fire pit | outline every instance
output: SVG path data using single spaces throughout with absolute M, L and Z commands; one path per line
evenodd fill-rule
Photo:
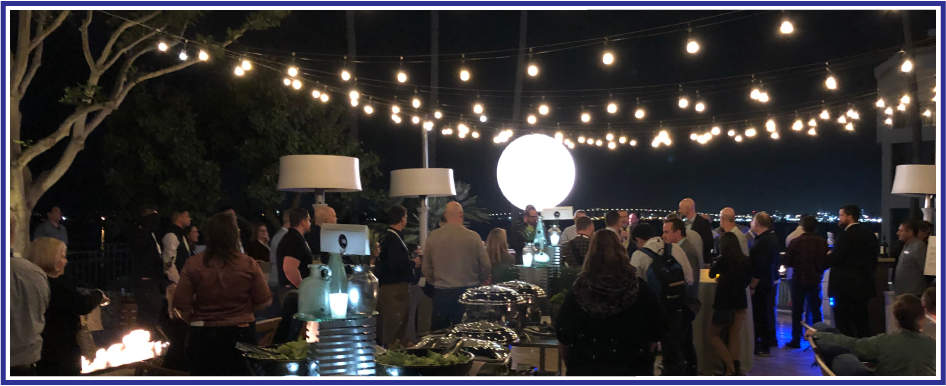
M 93 375 L 104 370 L 116 368 L 149 360 L 163 355 L 166 351 L 168 343 L 159 341 L 151 341 L 150 332 L 141 329 L 132 331 L 123 337 L 121 343 L 114 344 L 106 349 L 102 348 L 96 351 L 95 357 L 91 360 L 83 356 L 81 373 L 87 375 Z

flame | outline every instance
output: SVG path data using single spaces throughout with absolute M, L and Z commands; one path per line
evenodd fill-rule
M 82 373 L 86 373 L 146 360 L 162 355 L 166 350 L 168 343 L 159 341 L 155 342 L 151 341 L 150 332 L 139 329 L 130 332 L 122 338 L 122 343 L 117 343 L 112 345 L 106 349 L 100 349 L 96 351 L 95 358 L 91 361 L 84 356 L 81 358 L 82 364 Z

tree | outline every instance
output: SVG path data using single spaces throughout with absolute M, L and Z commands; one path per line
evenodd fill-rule
M 455 184 L 456 195 L 449 197 L 434 197 L 428 198 L 428 231 L 432 231 L 438 228 L 447 203 L 454 201 L 460 203 L 463 208 L 465 225 L 469 225 L 470 221 L 479 223 L 488 221 L 489 217 L 483 208 L 476 206 L 477 196 L 471 196 L 471 185 L 456 179 Z M 421 209 L 419 201 L 416 208 L 416 213 L 409 219 L 409 223 L 404 231 L 405 235 L 405 241 L 415 243 L 419 243 L 419 218 Z M 402 205 L 403 200 L 392 201 L 392 205 Z
M 21 103 L 42 63 L 44 42 L 51 34 L 59 29 L 70 15 L 72 11 L 17 11 L 18 20 L 13 51 L 11 55 L 10 90 L 10 128 L 11 144 L 10 185 L 11 211 L 17 223 L 28 224 L 28 219 L 37 202 L 69 169 L 91 133 L 110 115 L 118 109 L 134 87 L 146 81 L 190 67 L 200 61 L 196 56 L 173 64 L 149 65 L 139 60 L 156 49 L 158 41 L 164 39 L 170 48 L 182 43 L 172 36 L 181 36 L 204 16 L 201 11 L 113 11 L 102 20 L 93 17 L 97 11 L 86 11 L 78 29 L 84 61 L 89 70 L 87 79 L 77 86 L 65 88 L 61 102 L 71 106 L 73 111 L 54 128 L 25 126 Z M 223 57 L 223 50 L 248 31 L 267 29 L 278 25 L 289 11 L 261 11 L 250 13 L 239 29 L 227 29 L 225 40 L 218 42 L 210 36 L 199 36 L 193 43 L 219 58 Z M 38 157 L 48 153 L 61 141 L 66 141 L 66 146 L 52 167 L 34 174 L 30 164 Z M 15 249 L 25 253 L 29 237 L 29 227 L 22 226 L 17 229 L 14 242 Z M 59 57 L 56 68 L 69 64 L 68 59 Z M 92 32 L 107 31 L 103 36 L 92 37 Z M 33 143 L 21 139 L 32 137 L 40 138 Z

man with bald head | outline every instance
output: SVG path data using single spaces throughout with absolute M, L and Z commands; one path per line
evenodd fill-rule
M 328 264 L 329 254 L 321 252 L 320 241 L 321 225 L 326 224 L 337 224 L 337 219 L 335 210 L 326 204 L 316 204 L 314 207 L 314 216 L 311 228 L 310 233 L 306 235 L 306 240 L 314 254 L 319 257 L 322 264 Z
M 710 253 L 713 241 L 712 228 L 710 221 L 697 214 L 694 201 L 690 198 L 685 198 L 679 204 L 679 212 L 686 226 L 687 230 L 695 231 L 700 237 L 702 241 L 702 255 L 704 260 L 704 264 L 711 264 L 712 260 Z
M 749 256 L 749 252 L 748 243 L 745 235 L 738 227 L 735 222 L 735 212 L 730 206 L 722 209 L 719 215 L 720 217 L 720 235 L 727 232 L 731 232 L 736 235 L 736 236 L 739 241 L 742 251 L 747 256 Z M 719 250 L 718 245 L 717 246 L 716 250 Z M 718 244 L 718 238 L 716 243 Z
M 464 220 L 462 205 L 454 201 L 447 204 L 444 213 L 446 224 L 430 233 L 423 248 L 425 256 L 422 262 L 422 269 L 425 279 L 436 288 L 433 300 L 433 314 L 431 324 L 431 330 L 439 330 L 460 323 L 464 312 L 463 307 L 459 302 L 459 298 L 467 289 L 482 285 L 488 281 L 492 271 L 490 262 L 483 241 L 476 232 L 466 229 L 463 224 Z

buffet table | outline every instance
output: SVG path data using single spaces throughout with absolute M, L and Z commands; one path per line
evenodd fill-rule
M 713 310 L 713 306 L 717 285 L 716 281 L 708 278 L 709 269 L 701 269 L 701 279 L 699 291 L 699 299 L 702 305 L 693 323 L 694 344 L 697 355 L 698 374 L 703 375 L 725 374 L 725 364 L 706 336 L 706 332 L 711 323 Z M 747 287 L 746 294 L 749 307 L 746 311 L 746 315 L 741 330 L 741 337 L 739 341 L 741 345 L 740 355 L 738 359 L 741 363 L 741 371 L 747 375 L 752 368 L 754 344 L 754 335 L 751 297 Z

